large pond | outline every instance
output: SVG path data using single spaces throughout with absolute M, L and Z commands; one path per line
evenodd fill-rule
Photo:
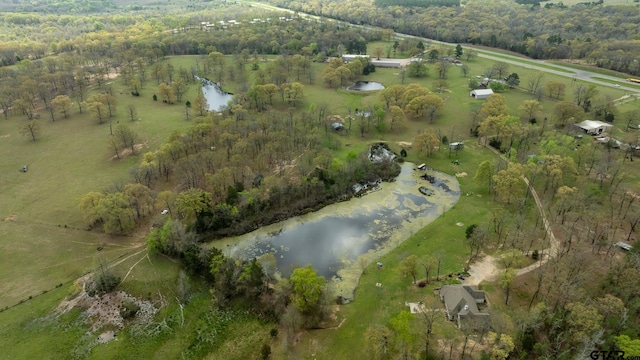
M 295 265 L 312 264 L 319 274 L 331 280 L 333 294 L 350 298 L 357 285 L 361 270 L 357 259 L 364 256 L 368 263 L 375 261 L 453 206 L 459 200 L 459 184 L 455 177 L 430 170 L 417 170 L 412 163 L 404 163 L 400 174 L 394 183 L 381 183 L 380 189 L 362 197 L 330 205 L 316 212 L 297 217 L 265 227 L 241 236 L 216 241 L 212 244 L 222 250 L 226 255 L 248 259 L 272 252 L 276 257 L 280 271 L 286 273 Z M 421 194 L 420 187 L 429 196 Z
M 203 94 L 207 101 L 209 111 L 221 111 L 227 106 L 229 101 L 233 99 L 233 94 L 228 93 L 223 91 L 220 86 L 216 83 L 204 78 L 195 77 L 202 82 L 202 88 Z
M 371 91 L 382 90 L 385 88 L 381 83 L 370 81 L 358 81 L 353 83 L 345 89 L 348 89 L 346 90 L 359 91 Z

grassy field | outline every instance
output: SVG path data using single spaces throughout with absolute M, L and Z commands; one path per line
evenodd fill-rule
M 147 227 L 142 225 L 138 232 L 128 237 L 109 236 L 96 231 L 89 231 L 77 206 L 78 198 L 87 192 L 104 190 L 128 180 L 128 169 L 139 160 L 141 152 L 157 149 L 173 131 L 186 129 L 191 123 L 185 120 L 184 106 L 163 104 L 152 100 L 157 84 L 151 77 L 139 97 L 131 97 L 116 78 L 112 85 L 118 101 L 118 114 L 113 124 L 125 123 L 137 132 L 144 149 L 137 155 L 114 161 L 106 146 L 110 127 L 75 112 L 70 118 L 49 121 L 44 112 L 41 120 L 42 134 L 36 142 L 28 141 L 18 130 L 25 119 L 18 116 L 0 122 L 0 175 L 0 249 L 5 256 L 0 268 L 3 279 L 0 289 L 0 308 L 13 305 L 34 295 L 35 299 L 0 313 L 0 348 L 11 349 L 9 358 L 37 358 L 53 349 L 65 355 L 79 346 L 84 350 L 82 325 L 76 326 L 79 314 L 73 312 L 57 320 L 45 317 L 69 291 L 71 281 L 94 267 L 97 255 L 118 263 L 116 270 L 125 280 L 120 288 L 137 296 L 154 300 L 174 298 L 178 269 L 176 264 L 162 257 L 145 257 L 143 242 Z M 419 289 L 398 274 L 398 263 L 409 254 L 441 253 L 444 259 L 442 274 L 460 271 L 469 251 L 463 243 L 464 227 L 456 226 L 457 221 L 467 224 L 486 222 L 489 210 L 487 194 L 472 181 L 476 167 L 482 160 L 496 158 L 469 138 L 469 111 L 483 103 L 468 96 L 467 80 L 458 67 L 451 67 L 447 78 L 448 89 L 440 95 L 445 99 L 445 108 L 434 123 L 410 122 L 403 132 L 381 133 L 373 130 L 362 138 L 355 132 L 339 139 L 346 145 L 336 152 L 337 158 L 361 149 L 372 140 L 411 141 L 421 131 L 428 128 L 439 129 L 453 141 L 466 140 L 467 148 L 458 155 L 460 166 L 452 165 L 444 150 L 433 158 L 423 159 L 410 152 L 409 161 L 418 162 L 428 161 L 430 166 L 450 174 L 466 171 L 469 176 L 460 178 L 462 192 L 474 195 L 462 197 L 459 203 L 437 220 L 380 260 L 386 265 L 379 274 L 371 266 L 362 277 L 355 303 L 342 307 L 337 317 L 345 320 L 341 328 L 305 334 L 296 350 L 302 356 L 311 355 L 306 350 L 321 348 L 317 358 L 347 358 L 353 349 L 352 339 L 363 339 L 363 332 L 374 323 L 387 324 L 390 318 L 405 308 L 404 301 L 417 301 L 432 294 L 428 289 Z M 95 358 L 116 357 L 126 349 L 137 348 L 130 358 L 177 357 L 195 336 L 188 330 L 184 336 L 177 333 L 158 338 L 137 339 L 124 331 L 118 341 L 99 346 L 90 355 Z M 332 114 L 345 115 L 379 102 L 377 92 L 367 93 L 324 89 L 320 76 L 324 64 L 313 63 L 314 85 L 305 83 L 306 100 L 298 109 L 306 109 L 312 104 L 328 104 Z M 244 318 L 228 328 L 227 338 L 210 359 L 253 358 L 256 343 L 268 341 L 269 325 L 253 318 Z M 429 77 L 421 79 L 402 78 L 400 69 L 380 69 L 365 78 L 386 85 L 417 83 L 434 89 L 434 68 L 430 64 Z M 525 91 L 516 89 L 504 93 L 511 114 L 518 114 L 522 101 L 534 98 Z M 206 300 L 198 300 L 190 309 L 188 329 L 195 329 L 198 318 L 208 306 Z M 484 58 L 468 62 L 471 76 L 479 75 L 494 63 Z M 509 72 L 519 73 L 522 88 L 536 72 L 511 65 Z M 158 317 L 173 318 L 180 311 L 174 300 L 168 300 L 168 305 Z M 176 67 L 188 67 L 195 63 L 196 57 L 169 58 Z M 561 81 L 567 85 L 567 98 L 571 98 L 572 80 L 545 74 L 545 80 Z M 542 97 L 543 115 L 552 119 L 553 100 Z M 615 98 L 624 95 L 624 91 L 600 86 L 600 93 Z M 436 330 L 437 335 L 456 334 L 451 324 L 441 324 Z M 138 115 L 134 123 L 127 118 L 128 104 L 135 105 Z M 195 99 L 196 89 L 193 84 L 183 100 Z M 377 276 L 382 277 L 383 289 L 376 288 Z M 234 92 L 240 84 L 223 84 Z M 30 165 L 27 174 L 18 171 L 25 164 Z M 636 102 L 623 104 L 625 108 L 637 107 Z M 253 328 L 258 329 L 250 337 L 247 332 Z
M 20 127 L 26 120 L 19 115 L 0 122 L 0 156 L 4 159 L 0 164 L 0 247 L 7 256 L 0 266 L 0 273 L 11 276 L 0 285 L 0 308 L 4 307 L 73 279 L 94 267 L 94 258 L 99 255 L 111 260 L 126 253 L 138 244 L 145 235 L 144 231 L 129 237 L 116 237 L 86 230 L 86 224 L 77 205 L 80 197 L 88 192 L 106 190 L 120 183 L 129 182 L 128 169 L 137 162 L 140 154 L 117 160 L 107 147 L 109 123 L 99 124 L 86 113 L 78 114 L 74 108 L 71 116 L 65 120 L 61 115 L 52 123 L 45 114 L 38 121 L 41 126 L 41 134 L 36 141 L 31 141 L 20 134 Z M 111 125 L 126 124 L 138 134 L 138 143 L 143 144 L 142 152 L 155 149 L 165 142 L 172 131 L 186 129 L 190 124 L 185 121 L 182 106 L 171 106 L 152 100 L 155 85 L 151 79 L 139 97 L 133 97 L 115 81 L 112 85 L 117 98 L 118 114 Z M 134 123 L 128 119 L 127 108 L 129 104 L 135 105 L 138 115 Z M 25 173 L 19 171 L 25 163 L 29 165 L 29 171 Z M 101 245 L 105 248 L 101 253 L 96 250 Z M 35 253 L 39 261 L 31 261 Z

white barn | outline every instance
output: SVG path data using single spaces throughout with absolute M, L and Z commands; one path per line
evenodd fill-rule
M 493 90 L 489 89 L 475 89 L 477 90 L 473 90 L 470 92 L 470 96 L 476 99 L 485 99 L 494 94 Z
M 596 135 L 601 134 L 604 132 L 608 132 L 609 129 L 613 127 L 613 125 L 605 122 L 594 120 L 585 120 L 581 122 L 574 125 L 579 128 L 588 134 L 592 135 Z

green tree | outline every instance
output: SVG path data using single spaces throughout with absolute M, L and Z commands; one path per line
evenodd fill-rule
M 401 351 L 404 357 L 406 358 L 408 346 L 412 339 L 411 333 L 410 322 L 412 319 L 412 314 L 408 311 L 404 310 L 390 319 L 390 323 L 398 338 L 400 338 Z
M 425 77 L 428 75 L 428 70 L 427 65 L 420 61 L 412 61 L 407 67 L 406 69 L 406 73 L 408 77 L 416 78 L 420 78 Z
M 505 291 L 505 305 L 508 305 L 509 298 L 511 289 L 517 275 L 517 271 L 514 269 L 509 267 L 504 269 L 500 276 L 500 284 L 501 288 Z
M 459 44 L 457 44 L 455 50 L 455 57 L 458 58 L 458 59 L 462 57 L 463 53 L 463 49 L 461 45 Z
M 199 93 L 197 97 L 195 99 L 193 104 L 196 111 L 198 111 L 199 115 L 202 116 L 208 111 L 208 103 L 206 98 L 203 93 Z
M 474 181 L 481 184 L 486 182 L 488 191 L 490 194 L 492 187 L 492 180 L 495 170 L 495 166 L 492 162 L 488 160 L 484 160 L 479 166 L 474 177 Z
M 55 110 L 60 112 L 63 114 L 64 118 L 67 118 L 72 105 L 71 101 L 69 97 L 65 95 L 57 95 L 52 101 L 52 105 Z
M 619 335 L 621 336 L 614 337 L 617 347 L 621 350 L 625 352 L 625 356 L 640 356 L 640 339 L 632 339 L 627 335 Z
M 390 117 L 389 115 L 390 121 L 390 128 L 392 131 L 396 129 L 400 130 L 407 126 L 407 122 L 406 117 L 403 110 L 398 106 L 394 106 L 389 107 Z
M 326 286 L 326 281 L 322 276 L 318 276 L 316 270 L 309 264 L 302 268 L 295 269 L 290 277 L 290 281 L 292 286 L 293 294 L 292 302 L 301 313 L 308 314 L 316 313 L 319 309 Z
M 510 335 L 502 333 L 503 334 L 498 334 L 494 332 L 489 332 L 488 339 L 489 343 L 492 344 L 490 351 L 490 358 L 493 360 L 505 360 L 509 358 L 511 353 L 515 348 L 515 344 L 513 340 Z
M 506 100 L 503 95 L 497 94 L 493 94 L 488 97 L 485 102 L 482 106 L 479 115 L 481 119 L 485 119 L 490 116 L 494 116 L 507 115 L 508 111 L 506 103 Z
M 100 192 L 89 192 L 81 197 L 78 206 L 83 215 L 84 218 L 88 223 L 93 224 L 101 220 L 100 215 L 99 207 L 100 201 L 104 198 L 104 194 Z
M 98 212 L 99 216 L 103 221 L 103 232 L 111 234 L 126 234 L 131 232 L 134 228 L 135 224 L 133 211 L 131 209 L 128 197 L 123 192 L 116 192 L 114 193 L 108 194 L 101 198 L 98 205 Z
M 535 100 L 525 100 L 519 109 L 522 113 L 524 118 L 528 121 L 535 120 L 542 110 L 542 106 L 539 101 Z
M 410 255 L 401 261 L 399 266 L 399 270 L 403 277 L 411 277 L 414 285 L 416 282 L 418 259 L 417 255 Z
M 176 198 L 176 208 L 179 218 L 183 219 L 187 222 L 194 221 L 199 213 L 203 212 L 210 209 L 211 201 L 211 194 L 201 189 L 196 189 L 192 188 L 181 192 Z
M 420 153 L 426 156 L 430 157 L 439 147 L 440 141 L 436 135 L 431 131 L 425 131 L 420 134 L 415 138 L 413 142 L 413 146 L 417 148 Z
M 524 183 L 522 180 L 522 175 L 524 172 L 524 166 L 517 163 L 509 163 L 507 169 L 502 170 L 493 176 L 494 188 L 494 197 L 502 201 L 506 201 L 509 205 L 513 200 L 518 199 L 524 195 Z

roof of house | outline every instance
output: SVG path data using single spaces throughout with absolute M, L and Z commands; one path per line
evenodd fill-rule
M 450 315 L 454 316 L 458 314 L 463 315 L 473 314 L 474 315 L 479 315 L 484 314 L 477 308 L 477 300 L 484 302 L 485 297 L 484 292 L 474 287 L 458 285 L 444 285 L 440 290 L 440 294 Z
M 492 89 L 476 89 L 470 92 L 476 95 L 490 95 L 494 94 L 494 93 Z
M 594 120 L 585 120 L 581 122 L 576 124 L 576 126 L 588 131 L 589 130 L 593 130 L 602 127 L 613 127 L 613 125 L 605 122 Z

